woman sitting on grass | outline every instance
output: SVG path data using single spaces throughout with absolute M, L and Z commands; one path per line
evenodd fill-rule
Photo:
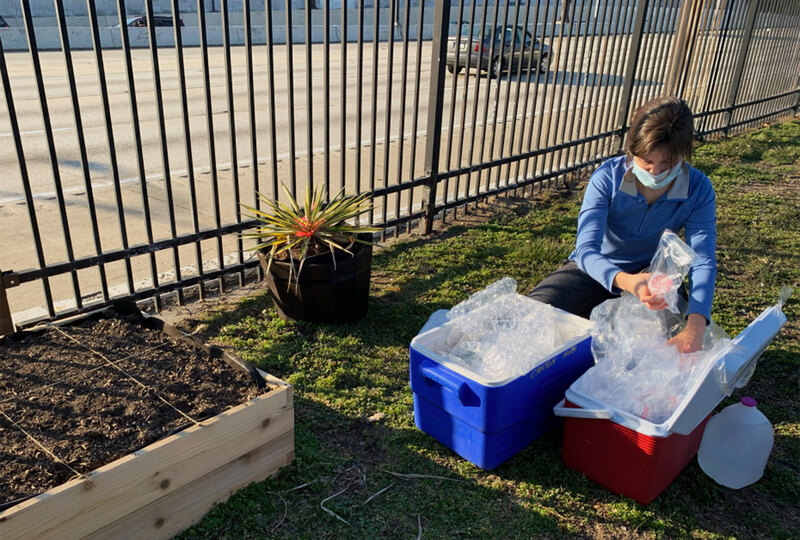
M 576 248 L 562 266 L 539 283 L 528 296 L 587 319 L 595 306 L 628 290 L 652 310 L 665 309 L 666 301 L 649 290 L 647 269 L 665 228 L 677 233 L 684 229 L 686 241 L 699 255 L 689 272 L 690 286 L 685 329 L 668 341 L 682 352 L 693 352 L 701 349 L 703 332 L 709 321 L 716 277 L 716 227 L 715 194 L 708 176 L 685 162 L 691 155 L 694 131 L 691 111 L 685 101 L 672 97 L 660 97 L 647 102 L 633 113 L 626 139 L 626 155 L 609 159 L 592 174 L 585 193 L 578 220 Z

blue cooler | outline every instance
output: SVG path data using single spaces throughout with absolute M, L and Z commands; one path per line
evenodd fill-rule
M 559 310 L 556 325 L 560 346 L 554 351 L 542 354 L 546 359 L 525 375 L 501 381 L 490 381 L 462 366 L 453 363 L 433 351 L 442 348 L 452 321 L 423 332 L 412 340 L 410 348 L 410 383 L 413 393 L 416 426 L 467 460 L 484 469 L 493 469 L 514 455 L 554 425 L 553 407 L 563 399 L 566 389 L 594 363 L 590 348 L 590 321 Z

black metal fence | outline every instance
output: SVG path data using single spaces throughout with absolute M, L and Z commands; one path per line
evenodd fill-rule
M 159 301 L 165 296 L 203 296 L 209 287 L 223 288 L 230 277 L 241 282 L 256 265 L 237 234 L 254 224 L 240 213 L 240 203 L 258 205 L 257 192 L 280 199 L 280 183 L 299 194 L 323 183 L 327 191 L 370 192 L 375 206 L 368 220 L 394 236 L 415 225 L 425 228 L 486 197 L 559 185 L 621 150 L 628 116 L 636 106 L 657 95 L 672 94 L 685 98 L 694 110 L 698 137 L 724 136 L 797 111 L 800 100 L 800 3 L 777 0 L 625 0 L 514 2 L 465 0 L 459 3 L 387 0 L 375 8 L 343 0 L 341 10 L 307 1 L 302 9 L 251 11 L 249 0 L 234 17 L 225 0 L 215 15 L 199 0 L 194 11 L 181 12 L 179 0 L 170 1 L 173 28 L 156 28 L 152 2 L 145 2 L 147 27 L 128 28 L 126 0 L 116 0 L 120 48 L 104 47 L 109 30 L 100 24 L 95 1 L 86 0 L 91 46 L 74 47 L 84 29 L 72 27 L 61 0 L 54 0 L 55 25 L 44 29 L 25 0 L 20 1 L 27 52 L 3 51 L 8 39 L 0 28 L 0 74 L 5 98 L 0 147 L 4 178 L 0 190 L 0 269 L 0 333 L 12 329 L 9 311 L 20 326 L 100 308 L 118 297 Z M 485 56 L 487 68 L 503 49 L 522 60 L 501 64 L 501 73 L 456 67 Z M 489 35 L 505 25 L 522 29 L 478 45 L 468 37 Z M 60 39 L 60 51 L 41 51 L 36 41 L 56 32 Z M 209 46 L 209 36 L 218 36 L 222 46 Z

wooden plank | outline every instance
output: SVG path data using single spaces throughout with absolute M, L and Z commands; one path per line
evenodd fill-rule
M 87 538 L 99 540 L 111 538 L 118 540 L 145 540 L 168 539 L 197 522 L 207 513 L 216 502 L 222 502 L 238 489 L 254 481 L 261 481 L 292 461 L 294 453 L 294 431 L 291 431 L 248 453 L 135 512 L 92 534 Z
M 0 538 L 76 538 L 85 536 L 182 487 L 294 428 L 294 410 L 290 407 L 292 387 L 283 387 L 271 391 L 179 433 L 156 442 L 88 474 L 86 479 L 76 479 L 0 513 Z

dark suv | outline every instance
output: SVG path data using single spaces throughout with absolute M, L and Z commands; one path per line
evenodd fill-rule
M 173 27 L 173 19 L 169 16 L 154 16 L 154 27 Z M 147 17 L 141 16 L 127 19 L 126 24 L 127 27 L 147 27 Z M 178 26 L 183 27 L 185 23 L 180 19 L 178 19 Z

